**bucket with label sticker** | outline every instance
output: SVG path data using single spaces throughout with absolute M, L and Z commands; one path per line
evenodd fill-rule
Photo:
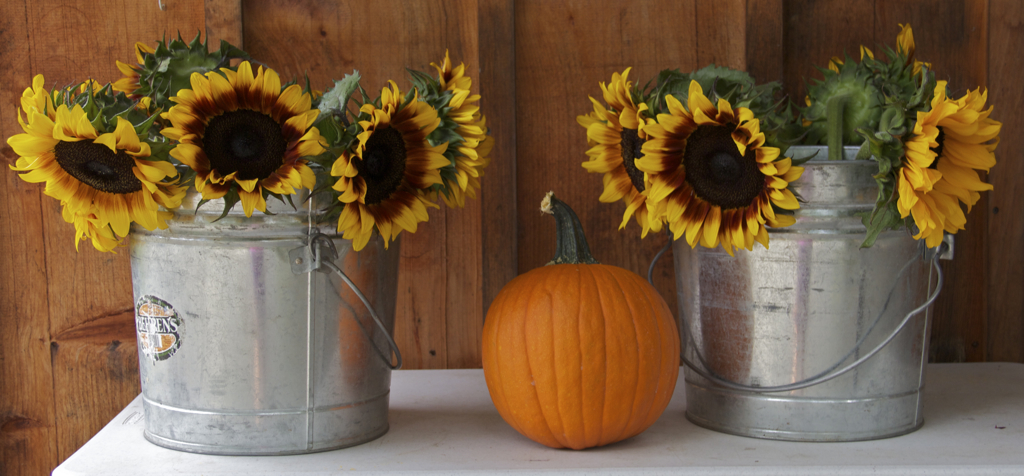
M 302 210 L 270 199 L 267 213 L 246 218 L 239 205 L 218 221 L 223 205 L 214 200 L 198 209 L 197 196 L 189 195 L 165 230 L 149 231 L 133 228 L 130 248 L 146 438 L 159 446 L 198 453 L 233 455 L 276 455 L 315 452 L 357 445 L 387 433 L 390 372 L 402 362 L 392 339 L 399 253 L 397 241 L 386 250 L 378 236 L 359 252 L 352 251 L 350 242 L 334 234 L 332 224 L 323 224 L 324 234 L 316 227 L 308 202 Z M 399 362 L 392 366 L 392 351 Z

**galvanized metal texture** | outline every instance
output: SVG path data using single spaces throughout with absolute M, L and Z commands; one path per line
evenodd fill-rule
M 373 305 L 355 283 L 348 277 L 344 271 L 333 262 L 338 257 L 337 250 L 329 236 L 321 233 L 313 233 L 308 239 L 308 245 L 297 250 L 305 250 L 308 254 L 307 258 L 312 263 L 311 269 L 297 272 L 297 268 L 303 268 L 303 258 L 299 258 L 292 262 L 292 271 L 296 274 L 301 274 L 315 270 L 327 270 L 338 275 L 365 306 L 375 324 L 387 341 L 391 352 L 395 354 L 397 362 L 392 366 L 389 352 L 381 352 L 381 354 L 392 370 L 401 369 L 403 361 L 401 353 L 389 330 L 381 320 L 375 311 Z M 289 258 L 294 258 L 296 249 L 289 252 Z
M 687 416 L 692 422 L 720 431 L 746 436 L 795 441 L 848 441 L 881 438 L 911 432 L 923 423 L 920 398 L 927 352 L 927 313 L 910 316 L 903 331 L 896 330 L 905 317 L 927 300 L 931 281 L 929 261 L 923 259 L 918 243 L 904 230 L 883 232 L 871 249 L 859 249 L 866 232 L 857 213 L 871 210 L 877 193 L 875 164 L 858 161 L 811 161 L 793 189 L 804 199 L 795 225 L 770 232 L 770 251 L 757 246 L 753 251 L 739 250 L 733 258 L 721 249 L 691 249 L 683 240 L 674 243 L 680 322 L 686 357 L 716 378 L 750 387 L 776 387 L 817 377 L 857 360 L 891 338 L 881 350 L 841 376 L 800 389 L 766 393 L 718 384 L 690 369 L 686 369 Z
M 314 452 L 352 446 L 386 434 L 391 367 L 377 349 L 388 349 L 390 337 L 379 329 L 359 298 L 335 274 L 316 272 L 294 275 L 291 251 L 307 246 L 309 236 L 319 231 L 309 222 L 310 211 L 268 200 L 269 216 L 258 212 L 248 219 L 237 209 L 215 222 L 223 207 L 214 201 L 194 212 L 198 198 L 191 194 L 166 230 L 133 229 L 131 248 L 132 273 L 140 337 L 140 365 L 146 421 L 146 438 L 159 445 L 184 451 L 229 455 L 278 455 Z M 393 333 L 398 261 L 398 242 L 386 250 L 378 237 L 357 254 L 341 236 L 331 236 L 340 266 L 376 308 L 387 331 Z M 161 319 L 176 325 L 160 325 Z

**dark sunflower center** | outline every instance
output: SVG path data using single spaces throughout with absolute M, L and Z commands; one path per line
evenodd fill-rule
M 757 168 L 756 153 L 752 148 L 748 148 L 746 155 L 741 155 L 730 134 L 736 129 L 734 123 L 725 126 L 701 125 L 689 136 L 684 153 L 684 165 L 686 173 L 686 180 L 699 198 L 723 209 L 732 209 L 750 206 L 765 188 L 765 175 Z
M 127 194 L 142 190 L 142 184 L 132 171 L 135 163 L 133 157 L 123 151 L 113 152 L 107 146 L 83 140 L 74 142 L 59 141 L 54 148 L 54 155 L 59 166 L 70 175 L 80 181 L 100 191 L 117 194 Z
M 391 196 L 400 186 L 404 176 L 406 165 L 406 147 L 401 132 L 393 128 L 387 128 L 374 131 L 368 140 L 362 155 L 362 160 L 356 158 L 354 162 L 365 182 L 367 187 L 365 203 L 371 205 L 377 204 Z
M 937 154 L 935 160 L 930 164 L 929 168 L 933 169 L 937 169 L 938 162 L 942 155 L 944 147 L 944 131 L 940 126 L 936 141 L 938 145 L 933 151 Z
M 211 119 L 207 125 L 202 141 L 204 150 L 212 168 L 224 176 L 237 171 L 237 178 L 243 180 L 262 179 L 269 176 L 281 167 L 288 144 L 282 134 L 282 127 L 268 115 L 253 110 L 237 110 L 224 113 Z
M 641 192 L 645 191 L 644 180 L 644 173 L 635 167 L 635 160 L 643 157 L 641 150 L 645 140 L 639 137 L 637 130 L 626 129 L 620 132 L 623 164 L 626 171 L 634 187 Z

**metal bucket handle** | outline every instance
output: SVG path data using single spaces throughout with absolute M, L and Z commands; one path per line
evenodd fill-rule
M 923 304 L 909 312 L 898 326 L 880 343 L 872 350 L 848 365 L 837 370 L 836 369 L 860 348 L 860 346 L 878 323 L 899 283 L 899 278 L 918 257 L 913 258 L 905 264 L 897 276 L 896 282 L 890 291 L 885 305 L 873 324 L 854 346 L 852 350 L 833 365 L 819 374 L 800 381 L 785 385 L 765 387 L 761 386 L 749 386 L 726 380 L 714 375 L 709 371 L 698 367 L 681 353 L 681 358 L 684 364 L 700 376 L 712 382 L 727 388 L 758 393 L 786 392 L 805 388 L 831 380 L 852 370 L 876 354 L 898 335 L 901 330 L 907 325 L 911 318 L 931 305 L 938 296 L 943 283 L 942 269 L 937 262 L 951 252 L 951 236 L 947 235 L 948 241 L 944 240 L 929 261 L 936 272 L 937 278 L 935 290 Z M 696 346 L 685 317 L 681 317 L 681 328 L 704 368 L 708 367 L 705 360 Z M 653 285 L 653 271 L 656 264 L 668 250 L 672 243 L 671 239 L 654 257 L 648 270 L 647 281 Z
M 371 344 L 385 360 L 392 370 L 398 370 L 403 366 L 403 360 L 399 348 L 386 327 L 380 319 L 367 298 L 350 278 L 332 260 L 337 258 L 337 250 L 331 238 L 323 233 L 312 232 L 307 245 L 292 251 L 293 272 L 309 272 L 325 267 L 337 274 L 347 284 L 363 303 L 377 326 L 383 333 L 391 349 L 395 354 L 397 362 L 393 365 L 389 354 L 381 351 L 371 340 Z M 324 246 L 328 248 L 327 256 L 322 256 L 321 253 Z M 310 263 L 302 262 L 309 257 L 313 257 Z M 301 269 L 295 269 L 298 265 Z

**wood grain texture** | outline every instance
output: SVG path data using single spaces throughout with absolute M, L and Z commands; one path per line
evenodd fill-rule
M 444 309 L 446 332 L 446 368 L 480 368 L 482 363 L 483 293 L 483 274 L 482 205 L 479 192 L 475 200 L 467 200 L 464 209 L 449 209 L 446 213 L 445 243 L 446 247 L 446 301 Z M 453 60 L 455 65 L 466 63 L 467 73 L 473 80 L 471 87 L 472 94 L 480 94 L 481 58 L 479 52 L 478 6 L 476 0 L 469 0 L 460 2 L 441 2 L 446 28 L 451 34 L 445 38 L 446 46 L 458 54 Z M 440 64 L 442 56 L 433 59 Z
M 77 251 L 74 245 L 75 230 L 62 220 L 60 202 L 47 198 L 42 204 L 50 297 L 49 302 L 52 333 L 56 334 L 95 317 L 108 314 L 112 310 L 131 306 L 131 280 L 127 253 L 99 253 L 86 244 Z M 114 64 L 115 59 L 126 61 L 134 57 L 131 44 L 104 40 L 111 37 L 127 38 L 125 23 L 107 22 L 86 5 L 57 1 L 38 1 L 30 3 L 27 15 L 30 31 L 41 32 L 54 22 L 73 26 L 48 33 L 31 35 L 31 50 L 47 53 L 32 59 L 32 72 L 44 74 L 48 86 L 72 84 L 90 77 L 102 82 L 115 81 L 120 75 Z M 80 35 L 82 30 L 93 32 L 88 35 Z
M 806 84 L 812 78 L 821 80 L 822 76 L 814 67 L 826 67 L 830 58 L 834 56 L 842 57 L 846 54 L 859 59 L 859 45 L 873 45 L 875 28 L 874 4 L 867 0 L 852 1 L 844 0 L 786 0 L 784 4 L 784 40 L 785 50 L 783 62 L 785 92 L 796 102 L 802 105 L 806 92 Z
M 1024 113 L 1020 107 L 1024 102 L 1024 90 L 1021 86 L 1020 79 L 1024 64 L 1024 4 L 1016 0 L 991 0 L 989 10 L 988 72 L 989 104 L 996 105 L 992 116 L 1003 123 L 1000 143 L 996 151 L 997 165 L 989 176 L 989 182 L 994 185 L 994 190 L 988 193 L 988 247 L 985 261 L 988 266 L 988 316 L 986 361 L 1024 362 L 1024 245 L 1024 154 Z M 985 209 L 977 209 L 972 213 L 986 213 Z
M 699 68 L 708 64 L 714 64 L 744 71 L 747 66 L 747 21 L 746 0 L 697 0 L 695 16 L 700 19 L 697 23 L 697 53 Z
M 326 89 L 332 79 L 338 79 L 358 68 L 364 88 L 375 97 L 391 78 L 405 91 L 410 87 L 405 68 L 434 72 L 429 65 L 442 59 L 447 48 L 453 61 L 466 63 L 471 76 L 480 69 L 477 45 L 477 7 L 475 1 L 373 2 L 347 1 L 332 2 L 273 0 L 256 0 L 243 3 L 244 35 L 247 51 L 287 77 L 307 75 L 315 88 Z M 478 365 L 479 331 L 482 325 L 480 205 L 475 203 L 463 210 L 430 209 L 428 222 L 420 225 L 416 233 L 402 236 L 398 303 L 396 307 L 396 340 L 404 355 L 406 368 L 446 368 L 448 364 L 449 335 L 453 340 L 451 347 L 459 352 L 451 362 L 455 366 Z
M 483 280 L 483 308 L 485 315 L 494 298 L 504 285 L 516 276 L 518 268 L 516 197 L 516 156 L 516 110 L 514 0 L 479 0 L 478 24 L 483 26 L 479 31 L 481 108 L 485 111 L 495 144 L 482 186 L 481 197 L 482 212 Z
M 133 45 L 137 40 L 152 44 L 165 34 L 174 35 L 178 32 L 203 31 L 203 3 L 199 1 L 169 3 L 166 11 L 159 11 L 156 2 L 111 1 L 106 8 L 98 9 L 90 2 L 71 2 L 48 0 L 32 2 L 27 13 L 30 31 L 41 32 L 30 37 L 32 51 L 46 51 L 41 57 L 33 56 L 33 73 L 43 73 L 49 84 L 70 84 L 90 77 L 105 83 L 121 77 L 115 65 L 115 60 L 135 63 Z M 77 252 L 74 246 L 74 229 L 62 220 L 59 202 L 51 199 L 43 202 L 49 283 L 52 332 L 56 333 L 132 306 L 131 279 L 127 252 L 99 253 L 86 244 Z M 50 22 L 59 22 L 65 25 L 54 34 L 43 34 Z M 118 17 L 107 17 L 106 10 L 125 13 Z
M 444 310 L 446 331 L 446 368 L 480 368 L 482 363 L 483 296 L 482 256 L 482 209 L 480 200 L 467 200 L 464 210 L 449 210 L 447 214 L 446 241 L 446 266 L 447 274 L 446 289 L 447 297 Z
M 26 22 L 27 2 L 10 2 L 0 3 L 0 61 L 5 67 L 0 69 L 0 132 L 5 140 L 0 147 L 3 171 L 0 181 L 0 475 L 30 475 L 47 474 L 58 464 L 57 429 L 53 401 L 53 381 L 50 357 L 49 310 L 47 304 L 47 278 L 41 203 L 51 198 L 43 197 L 40 186 L 24 182 L 6 168 L 18 159 L 5 139 L 22 132 L 16 118 L 22 91 L 32 80 L 31 50 L 26 41 L 30 31 Z
M 4 216 L 0 217 L 0 228 L 5 230 L 2 268 L 18 273 L 4 277 L 0 335 L 4 336 L 1 353 L 15 348 L 22 351 L 1 360 L 4 385 L 0 384 L 3 448 L 15 451 L 1 459 L 0 472 L 7 474 L 42 474 L 49 471 L 97 431 L 138 393 L 137 364 L 134 351 L 134 334 L 100 337 L 81 342 L 72 338 L 58 343 L 53 337 L 111 318 L 130 330 L 133 324 L 131 285 L 127 253 L 105 254 L 97 252 L 87 243 L 76 253 L 73 229 L 61 219 L 59 203 L 41 194 L 42 186 L 23 183 L 10 172 L 2 182 L 7 185 Z M 203 30 L 203 2 L 196 0 L 169 2 L 167 11 L 159 11 L 156 2 L 114 1 L 46 1 L 5 3 L 3 10 L 5 40 L 2 109 L 5 138 L 19 131 L 14 118 L 18 95 L 36 73 L 44 73 L 48 86 L 68 84 L 90 78 L 106 82 L 119 78 L 114 60 L 134 62 L 133 44 L 137 41 L 153 42 L 165 34 L 175 35 L 177 30 L 197 32 Z M 58 360 L 60 354 L 50 352 L 61 347 L 80 349 L 72 357 L 105 349 L 115 340 L 121 342 L 121 358 L 101 363 L 93 360 Z M 12 163 L 16 158 L 10 148 L 4 147 L 4 163 Z
M 591 110 L 587 96 L 600 97 L 599 83 L 630 66 L 635 84 L 665 68 L 695 69 L 711 62 L 747 69 L 761 81 L 783 80 L 786 92 L 800 102 L 805 92 L 803 77 L 820 77 L 813 67 L 845 52 L 856 57 L 860 45 L 894 44 L 899 22 L 913 24 L 919 59 L 930 61 L 955 94 L 987 84 L 996 119 L 1005 123 L 991 180 L 995 186 L 971 212 L 966 230 L 957 234 L 957 260 L 944 265 L 949 279 L 934 313 L 932 356 L 937 361 L 979 360 L 1024 362 L 1024 157 L 1024 113 L 1020 113 L 1024 9 L 1018 0 L 683 0 L 610 1 L 478 0 L 455 1 L 168 0 L 162 13 L 154 1 L 18 0 L 0 4 L 0 130 L 5 138 L 21 131 L 14 117 L 19 95 L 35 73 L 45 73 L 48 85 L 64 84 L 91 76 L 104 82 L 118 78 L 113 60 L 133 61 L 132 44 L 180 32 L 188 40 L 199 30 L 215 40 L 244 41 L 248 51 L 286 76 L 308 75 L 315 88 L 325 89 L 331 80 L 359 68 L 368 90 L 377 94 L 389 78 L 407 90 L 406 67 L 429 71 L 449 48 L 453 61 L 466 63 L 496 141 L 479 199 L 462 210 L 433 209 L 416 234 L 404 234 L 396 336 L 409 368 L 479 367 L 479 330 L 486 307 L 513 276 L 548 262 L 554 250 L 553 221 L 535 211 L 544 192 L 553 189 L 579 212 L 598 260 L 645 274 L 649 261 L 667 240 L 661 235 L 641 240 L 635 221 L 618 231 L 624 204 L 600 204 L 601 179 L 582 170 L 587 140 L 574 118 Z M 80 252 L 73 252 L 73 231 L 61 219 L 58 204 L 9 172 L 0 183 L 0 429 L 0 475 L 46 474 L 109 419 L 139 390 L 126 251 L 102 255 L 84 243 Z M 658 289 L 675 310 L 674 269 L 667 255 L 655 270 Z M 6 165 L 17 159 L 4 143 L 0 155 Z
M 785 35 L 784 22 L 784 0 L 746 0 L 746 70 L 760 83 L 775 81 L 784 82 L 784 39 Z
M 220 40 L 224 40 L 237 47 L 244 49 L 243 34 L 242 0 L 204 0 L 205 35 L 212 49 L 218 49 Z
M 798 102 L 805 94 L 804 78 L 821 78 L 812 66 L 824 66 L 832 56 L 859 56 L 859 45 L 869 46 L 876 54 L 882 54 L 880 45 L 895 46 L 900 23 L 910 23 L 914 31 L 917 59 L 933 63 L 938 79 L 948 80 L 953 94 L 959 98 L 965 91 L 985 84 L 988 67 L 988 4 L 986 0 L 912 0 L 892 1 L 786 0 L 784 7 L 785 23 L 785 53 L 784 66 L 785 90 Z M 985 360 L 988 293 L 986 258 L 988 245 L 988 196 L 984 194 L 969 217 L 966 229 L 956 235 L 956 256 L 954 261 L 945 263 L 946 283 L 933 309 L 931 360 L 940 362 Z
M 913 27 L 917 59 L 932 63 L 937 79 L 946 80 L 953 97 L 959 98 L 969 90 L 985 85 L 988 66 L 988 21 L 987 0 L 946 0 L 938 1 L 907 0 L 899 2 L 876 1 L 876 21 L 874 43 L 895 46 L 900 23 L 910 23 Z M 988 244 L 988 193 L 984 193 L 968 217 L 966 228 L 955 235 L 955 259 L 944 263 L 945 282 L 941 293 L 932 308 L 932 326 L 930 360 L 938 362 L 985 361 L 988 294 L 987 276 L 985 262 Z
M 108 422 L 122 408 L 138 394 L 137 367 L 133 332 L 129 335 L 126 330 L 135 328 L 129 256 L 125 248 L 114 254 L 97 252 L 86 242 L 77 252 L 73 246 L 74 229 L 63 222 L 56 200 L 46 200 L 43 205 L 46 241 L 52 349 L 76 349 L 65 354 L 53 352 L 54 400 L 58 426 L 58 448 L 61 459 L 68 457 Z M 109 2 L 104 9 L 97 9 L 94 2 L 39 1 L 32 4 L 36 11 L 28 14 L 31 29 L 43 32 L 46 15 L 58 15 L 65 26 L 57 35 L 33 35 L 33 48 L 62 56 L 63 61 L 33 63 L 33 70 L 45 74 L 48 80 L 64 84 L 91 77 L 103 82 L 112 81 L 120 77 L 114 60 L 135 62 L 133 46 L 137 40 L 153 45 L 156 39 L 178 34 L 189 40 L 204 29 L 204 4 L 198 0 L 168 2 L 166 10 L 161 11 L 155 2 L 122 1 Z M 61 335 L 74 336 L 77 330 L 92 328 L 102 322 L 101 329 L 113 326 L 121 330 L 113 334 L 89 333 L 89 339 L 70 337 L 62 341 L 56 338 Z M 83 356 L 106 353 L 109 346 L 119 347 L 118 358 L 92 359 Z M 109 16 L 106 11 L 116 11 L 123 15 Z
M 61 460 L 71 455 L 139 393 L 138 364 L 135 341 L 133 299 L 127 249 L 114 254 L 96 252 L 86 242 L 76 254 L 71 246 L 71 229 L 63 221 L 52 203 L 50 223 L 59 223 L 67 239 L 52 236 L 47 242 L 50 296 L 55 405 L 58 425 L 58 444 Z M 199 0 L 166 2 L 166 10 L 161 11 L 155 3 L 121 0 L 110 5 L 111 11 L 123 12 L 123 17 L 109 16 L 102 10 L 95 11 L 95 3 L 81 2 L 78 6 L 86 13 L 88 29 L 84 27 L 73 29 L 65 41 L 70 43 L 81 37 L 82 31 L 103 32 L 117 41 L 106 40 L 110 47 L 71 53 L 68 68 L 56 73 L 67 75 L 67 82 L 73 78 L 94 77 L 103 81 L 114 80 L 121 76 L 114 65 L 115 60 L 135 62 L 133 44 L 140 40 L 151 45 L 159 38 L 180 35 L 187 40 L 204 30 L 204 3 Z M 71 24 L 82 16 L 73 10 L 65 10 L 65 23 Z
M 552 190 L 576 211 L 582 222 L 595 257 L 603 263 L 622 267 L 645 276 L 651 259 L 668 240 L 664 235 L 653 234 L 642 240 L 639 227 L 632 218 L 623 230 L 618 230 L 626 206 L 621 202 L 607 204 L 597 201 L 603 189 L 601 174 L 588 174 L 581 165 L 587 158 L 586 131 L 576 123 L 576 117 L 594 110 L 587 96 L 602 100 L 599 82 L 609 83 L 612 73 L 632 67 L 629 78 L 641 86 L 663 69 L 691 70 L 704 65 L 698 62 L 697 14 L 695 2 L 644 1 L 627 4 L 613 1 L 577 2 L 520 1 L 515 3 L 516 57 L 516 105 L 517 195 L 519 274 L 543 265 L 554 256 L 554 220 L 538 211 L 540 202 L 546 192 Z M 670 257 L 659 265 L 656 287 L 675 310 L 675 286 Z M 701 17 L 703 21 L 718 22 L 716 17 Z
M 124 312 L 96 320 L 54 336 L 50 349 L 55 383 L 54 390 L 57 407 L 58 445 L 60 460 L 64 460 L 85 443 L 129 402 L 141 392 L 134 318 L 134 309 L 130 308 Z

